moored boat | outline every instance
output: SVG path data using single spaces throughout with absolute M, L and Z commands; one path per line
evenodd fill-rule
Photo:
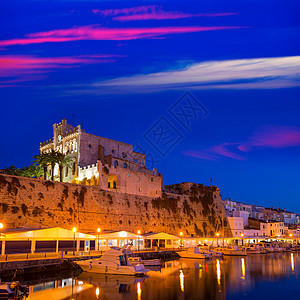
M 176 252 L 181 258 L 187 258 L 202 259 L 206 259 L 211 258 L 211 255 L 209 254 L 202 253 L 200 252 L 198 247 L 192 247 L 194 248 L 190 248 L 184 251 Z
M 241 249 L 236 245 L 230 245 L 222 249 L 223 254 L 229 256 L 246 256 L 247 254 L 246 250 L 244 249 L 245 248 Z
M 94 259 L 76 262 L 82 269 L 84 271 L 93 273 L 108 274 L 118 274 L 136 276 L 141 276 L 146 274 L 149 270 L 145 268 L 143 264 L 131 265 L 127 258 L 127 254 L 123 252 L 123 250 L 117 247 L 113 247 L 105 253 L 102 257 L 98 259 Z

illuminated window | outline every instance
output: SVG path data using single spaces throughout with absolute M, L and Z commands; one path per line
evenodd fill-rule
M 118 161 L 115 161 L 114 164 L 114 168 L 117 168 L 118 165 Z

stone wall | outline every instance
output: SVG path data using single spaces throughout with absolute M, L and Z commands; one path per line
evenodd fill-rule
M 5 175 L 0 175 L 0 219 L 7 228 L 26 227 L 50 227 L 57 226 L 69 229 L 76 225 L 80 232 L 95 232 L 98 227 L 102 229 L 123 230 L 135 232 L 139 229 L 143 232 L 164 232 L 177 235 L 183 230 L 184 235 L 207 236 L 213 236 L 216 231 L 222 232 L 222 213 L 223 205 L 217 188 L 189 183 L 178 184 L 167 187 L 168 193 L 163 194 L 161 198 L 156 198 L 103 191 L 97 187 L 55 182 Z M 227 235 L 231 232 L 225 215 L 225 231 Z

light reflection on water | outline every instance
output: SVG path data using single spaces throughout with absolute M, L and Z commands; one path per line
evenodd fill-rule
M 135 299 L 139 300 L 148 299 L 154 300 L 181 299 L 203 299 L 207 300 L 238 299 L 285 299 L 287 289 L 289 299 L 297 299 L 300 292 L 300 253 L 277 253 L 275 254 L 251 255 L 244 257 L 224 257 L 224 259 L 216 259 L 208 261 L 189 259 L 184 259 L 166 262 L 160 270 L 150 271 L 148 277 L 135 278 L 130 276 L 91 274 L 84 272 L 75 280 L 69 279 L 45 283 L 43 288 L 38 285 L 30 287 L 30 294 L 29 299 L 33 300 L 38 299 L 65 299 L 86 299 L 90 300 L 99 299 Z

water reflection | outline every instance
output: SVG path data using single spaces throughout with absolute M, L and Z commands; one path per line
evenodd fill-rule
M 217 275 L 217 277 L 218 285 L 222 284 L 221 283 L 221 274 L 220 263 L 219 259 L 216 259 L 216 265 L 217 271 L 216 269 Z
M 245 259 L 243 258 L 241 258 L 241 262 L 242 276 L 242 277 L 240 278 L 245 279 Z
M 182 270 L 180 270 L 180 287 L 182 292 L 184 292 L 184 275 Z
M 140 300 L 141 300 L 141 296 L 142 292 L 141 288 L 141 284 L 139 281 L 137 284 L 137 299 Z
M 296 299 L 299 294 L 300 280 L 299 272 L 300 258 L 300 253 L 275 253 L 262 255 L 249 255 L 245 257 L 227 257 L 208 261 L 189 259 L 184 259 L 166 262 L 161 269 L 150 271 L 148 277 L 137 278 L 129 276 L 123 276 L 82 273 L 79 277 L 53 281 L 31 286 L 29 299 L 75 299 L 79 300 L 84 299 L 120 299 L 124 300 L 131 299 L 143 300 L 147 299 L 160 300 L 172 299 L 176 300 L 185 299 L 192 299 L 219 300 L 244 298 L 257 300 L 266 298 L 279 299 L 286 297 L 284 293 L 288 288 L 290 299 Z

